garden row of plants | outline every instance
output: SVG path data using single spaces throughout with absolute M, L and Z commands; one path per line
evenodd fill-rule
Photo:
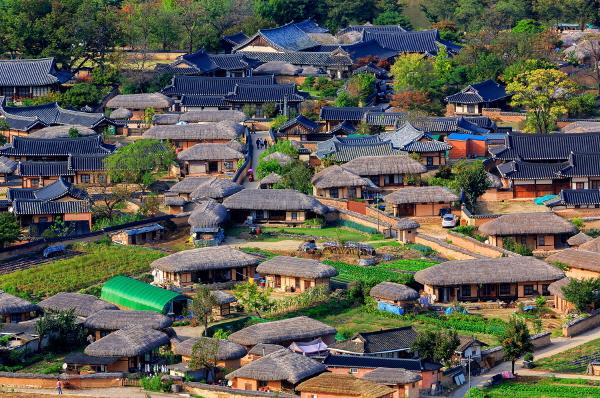
M 594 398 L 600 396 L 600 388 L 591 386 L 575 385 L 551 385 L 539 383 L 535 384 L 528 384 L 516 382 L 506 382 L 496 386 L 483 389 L 476 388 L 470 389 L 465 398 L 503 398 L 507 397 L 516 398 L 532 398 L 536 397 L 553 398 Z

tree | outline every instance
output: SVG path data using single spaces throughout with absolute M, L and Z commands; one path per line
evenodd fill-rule
M 205 286 L 201 286 L 197 289 L 193 298 L 192 305 L 192 310 L 194 315 L 197 319 L 201 319 L 204 325 L 203 335 L 207 337 L 208 324 L 211 318 L 212 312 L 213 307 L 217 305 L 216 299 L 210 290 Z
M 351 96 L 347 91 L 343 90 L 341 90 L 338 94 L 338 95 L 335 101 L 335 106 L 340 107 L 351 107 L 358 106 L 358 98 L 354 97 Z
M 393 10 L 386 10 L 376 16 L 373 21 L 373 25 L 398 25 L 408 30 L 412 30 L 412 24 L 409 18 L 403 15 L 401 11 Z
M 403 54 L 399 56 L 391 67 L 390 71 L 394 79 L 394 87 L 397 91 L 408 90 L 417 90 L 428 91 L 432 83 L 434 76 L 434 70 L 431 62 L 421 54 Z
M 355 99 L 359 106 L 363 106 L 368 98 L 374 91 L 376 80 L 377 80 L 373 74 L 367 73 L 360 73 L 352 76 L 347 82 L 346 87 L 346 91 L 341 91 L 347 93 L 351 98 Z
M 103 96 L 103 94 L 95 85 L 88 83 L 78 83 L 73 86 L 64 93 L 61 97 L 61 104 L 68 107 L 81 108 L 86 105 L 91 105 L 93 106 L 99 103 Z
M 77 317 L 73 309 L 62 311 L 54 311 L 48 312 L 38 319 L 35 325 L 36 334 L 39 336 L 37 351 L 41 351 L 43 341 L 47 338 L 50 340 L 51 345 L 56 345 L 62 349 L 79 345 L 83 339 L 83 331 L 80 324 L 77 323 Z
M 4 119 L 0 119 L 0 145 L 4 145 L 7 141 L 6 132 L 10 130 L 10 126 L 8 122 Z
M 589 71 L 590 71 L 589 75 L 595 80 L 596 84 L 596 88 L 599 95 L 600 95 L 600 34 L 595 33 L 586 35 L 581 43 L 582 50 L 589 56 Z
M 253 280 L 239 284 L 237 284 L 234 289 L 234 294 L 237 299 L 239 304 L 244 308 L 244 310 L 250 313 L 256 313 L 260 318 L 262 312 L 269 310 L 273 306 L 270 296 L 272 291 L 270 288 L 264 289 L 260 288 Z
M 472 209 L 478 198 L 488 189 L 490 184 L 487 175 L 486 171 L 481 161 L 469 162 L 465 161 L 461 161 L 455 165 L 453 172 L 457 189 L 463 193 L 466 206 L 470 209 Z
M 0 247 L 4 247 L 8 244 L 16 241 L 20 238 L 21 234 L 19 223 L 13 213 L 6 212 L 2 212 L 0 215 Z
M 418 353 L 419 357 L 426 360 L 430 360 L 447 364 L 449 363 L 456 349 L 459 345 L 460 341 L 456 332 L 451 330 L 440 330 L 426 329 L 418 334 L 411 348 L 414 351 Z
M 415 90 L 406 90 L 392 95 L 390 102 L 391 106 L 401 111 L 417 111 L 430 112 L 431 108 L 431 101 L 427 93 L 427 92 Z
M 600 308 L 600 277 L 593 279 L 585 279 L 581 280 L 575 279 L 571 279 L 568 285 L 561 287 L 566 300 L 574 305 L 578 311 L 583 312 L 587 311 L 591 308 Z
M 501 78 L 505 83 L 509 83 L 515 80 L 517 76 L 522 74 L 528 72 L 538 69 L 556 69 L 556 65 L 553 63 L 543 59 L 528 59 L 516 62 L 506 67 L 503 72 Z
M 587 93 L 575 96 L 574 96 L 568 100 L 567 105 L 568 112 L 570 117 L 577 118 L 586 118 L 591 116 L 595 113 L 597 105 L 596 95 L 591 93 Z
M 207 373 L 207 380 L 214 379 L 214 369 L 217 365 L 217 359 L 219 344 L 218 340 L 210 338 L 199 338 L 197 342 L 192 347 L 192 353 L 189 364 L 190 369 L 197 370 L 206 369 Z
M 125 202 L 131 199 L 132 191 L 127 185 L 118 185 L 114 186 L 105 177 L 99 184 L 100 193 L 94 203 L 93 210 L 95 216 L 109 219 L 113 218 L 117 209 L 124 205 Z
M 313 169 L 308 166 L 305 162 L 299 160 L 295 160 L 291 163 L 284 166 L 281 173 L 282 179 L 274 185 L 274 189 L 293 189 L 306 194 L 312 194 L 312 186 L 311 181 L 313 174 Z
M 507 91 L 512 94 L 512 106 L 522 106 L 526 108 L 531 119 L 532 125 L 527 127 L 527 131 L 534 131 L 540 133 L 549 133 L 556 119 L 567 112 L 567 101 L 576 91 L 576 85 L 573 81 L 569 80 L 565 73 L 557 70 L 549 69 L 538 69 L 518 75 L 512 82 L 507 85 Z
M 512 31 L 516 33 L 520 33 L 535 34 L 541 33 L 544 29 L 541 23 L 535 20 L 531 19 L 523 19 L 518 21 L 516 25 L 513 27 Z
M 527 353 L 533 351 L 533 346 L 531 342 L 529 331 L 525 322 L 515 316 L 512 316 L 509 321 L 501 338 L 501 344 L 503 348 L 505 358 L 511 361 L 512 367 L 512 372 L 514 375 L 515 369 L 515 363 L 518 358 Z

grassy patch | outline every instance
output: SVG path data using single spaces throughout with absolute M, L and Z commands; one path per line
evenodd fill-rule
M 535 362 L 539 370 L 546 370 L 559 373 L 585 373 L 586 371 L 588 362 L 587 357 L 593 354 L 600 352 L 600 338 L 565 351 L 549 357 L 541 359 Z
M 45 354 L 38 359 L 37 361 L 30 364 L 17 371 L 17 373 L 57 374 L 62 372 L 62 367 L 66 354 L 50 354 Z
M 240 250 L 246 253 L 251 254 L 255 254 L 261 256 L 266 258 L 264 259 L 270 259 L 279 255 L 266 250 L 258 249 L 260 248 L 243 247 L 245 248 L 240 248 Z
M 85 252 L 85 254 L 70 258 L 46 263 L 36 267 L 0 276 L 0 289 L 28 299 L 36 300 L 64 291 L 77 291 L 105 281 L 115 275 L 137 275 L 149 271 L 151 262 L 166 255 L 162 252 L 142 247 L 95 244 L 80 244 L 75 249 Z
M 590 398 L 600 396 L 600 387 L 575 383 L 568 385 L 560 383 L 554 383 L 550 381 L 540 381 L 538 382 L 505 382 L 499 385 L 481 390 L 477 389 L 473 389 L 465 396 L 471 398 L 504 398 L 508 397 L 515 398 Z
M 437 263 L 429 260 L 411 259 L 400 259 L 369 267 L 350 264 L 338 261 L 324 260 L 323 262 L 332 266 L 338 270 L 339 274 L 336 279 L 343 282 L 363 281 L 368 284 L 376 284 L 384 281 L 388 281 L 405 284 L 413 282 L 412 272 L 427 268 Z
M 269 233 L 291 234 L 338 240 L 347 241 L 383 240 L 384 238 L 382 234 L 370 234 L 357 231 L 349 228 L 339 227 L 311 228 L 295 227 L 265 227 L 262 231 Z

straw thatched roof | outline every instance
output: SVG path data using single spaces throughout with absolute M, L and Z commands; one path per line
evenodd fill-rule
M 232 195 L 244 189 L 245 188 L 229 179 L 214 177 L 206 178 L 191 191 L 190 195 L 192 199 L 196 200 L 208 198 L 219 200 Z
M 248 354 L 256 356 L 265 356 L 281 349 L 282 349 L 286 348 L 281 345 L 275 344 L 261 343 L 257 344 L 248 351 Z
M 202 271 L 208 270 L 227 269 L 257 265 L 259 261 L 258 257 L 251 255 L 230 247 L 206 247 L 196 249 L 181 251 L 162 258 L 158 259 L 151 263 L 152 268 L 167 272 Z
M 173 125 L 178 123 L 180 119 L 181 114 L 166 113 L 162 113 L 160 114 L 156 114 L 153 116 L 152 123 L 154 125 Z
M 245 378 L 262 381 L 281 380 L 294 384 L 325 371 L 326 366 L 308 357 L 292 352 L 287 349 L 281 349 L 248 364 L 228 374 L 226 378 L 230 380 L 236 378 Z
M 314 186 L 319 189 L 325 189 L 337 187 L 364 187 L 373 185 L 370 180 L 361 177 L 353 172 L 349 171 L 342 167 L 337 165 L 333 165 L 322 170 L 314 175 L 311 181 Z
M 564 273 L 557 268 L 533 257 L 518 256 L 520 257 L 489 258 L 481 259 L 448 261 L 417 272 L 414 277 L 416 281 L 424 285 L 443 286 L 449 286 L 469 284 L 505 283 L 548 281 L 554 281 L 564 277 Z
M 325 214 L 330 210 L 314 198 L 292 189 L 261 190 L 259 189 L 246 189 L 224 199 L 223 203 L 228 209 L 241 210 L 260 210 L 283 211 L 301 211 L 299 210 L 311 211 L 317 214 Z
M 118 310 L 118 307 L 112 304 L 99 299 L 96 297 L 91 295 L 78 293 L 62 292 L 48 298 L 39 302 L 39 306 L 43 308 L 46 311 L 55 311 L 74 310 L 76 316 L 87 317 L 100 310 Z
M 189 111 L 181 114 L 179 121 L 191 123 L 196 123 L 217 122 L 226 121 L 240 123 L 246 120 L 247 116 L 243 112 L 236 110 L 199 110 L 197 111 Z
M 190 194 L 200 185 L 205 183 L 210 180 L 216 177 L 205 176 L 201 177 L 187 176 L 184 179 L 178 182 L 171 187 L 168 192 L 173 193 L 179 193 Z
M 160 330 L 168 328 L 172 325 L 172 320 L 166 316 L 155 312 L 136 310 L 119 311 L 111 310 L 101 310 L 91 315 L 84 321 L 84 327 L 95 330 L 114 330 L 123 329 L 135 325 L 142 326 L 147 329 L 156 329 Z
M 190 338 L 176 344 L 173 350 L 175 354 L 189 357 L 192 356 L 193 347 L 197 342 L 202 340 L 208 343 L 212 342 L 218 345 L 216 360 L 230 360 L 239 359 L 245 356 L 247 352 L 245 348 L 242 346 L 226 340 L 215 339 L 206 337 L 196 337 L 194 338 Z
M 266 156 L 262 159 L 265 161 L 269 161 L 274 160 L 283 166 L 290 164 L 293 160 L 292 157 L 284 153 L 280 152 L 274 152 Z
M 252 325 L 234 333 L 229 336 L 229 340 L 245 346 L 253 346 L 260 343 L 266 343 L 275 344 L 312 339 L 328 335 L 332 335 L 336 333 L 336 329 L 321 322 L 305 316 L 291 318 Z
M 0 156 L 0 173 L 5 174 L 9 174 L 13 173 L 17 166 L 17 162 L 4 156 Z
M 269 185 L 278 183 L 282 178 L 279 174 L 272 172 L 271 173 L 267 175 L 267 176 L 260 180 L 259 184 L 262 185 Z
M 260 264 L 255 271 L 262 275 L 278 275 L 313 279 L 322 278 L 329 278 L 337 275 L 338 273 L 334 267 L 321 263 L 316 260 L 284 256 L 277 256 Z
M 84 353 L 88 355 L 100 357 L 133 357 L 145 354 L 157 348 L 170 343 L 169 337 L 163 332 L 142 326 L 133 324 L 133 326 L 113 332 L 89 345 L 84 349 Z
M 240 141 L 236 140 L 230 140 L 226 145 L 235 150 L 242 153 L 246 151 L 246 147 Z
M 118 95 L 112 98 L 106 103 L 106 107 L 113 109 L 119 108 L 138 109 L 149 109 L 147 108 L 164 109 L 169 108 L 173 103 L 172 99 L 160 93 L 142 93 L 138 94 L 124 94 Z
M 586 250 L 600 253 L 600 236 L 582 244 L 577 247 L 581 250 Z
M 296 388 L 297 391 L 308 393 L 315 393 L 330 394 L 338 396 L 368 398 L 379 398 L 388 396 L 394 392 L 392 388 L 367 380 L 357 378 L 349 374 L 342 374 L 326 372 L 301 383 Z
M 229 218 L 229 214 L 227 210 L 224 206 L 212 199 L 208 199 L 198 203 L 191 213 L 188 219 L 188 223 L 191 227 L 193 232 L 200 232 L 199 230 L 215 228 L 220 228 Z
M 419 293 L 413 289 L 405 285 L 391 282 L 381 282 L 373 287 L 370 291 L 370 296 L 376 298 L 394 301 L 413 301 L 419 299 Z
M 21 298 L 17 297 L 2 291 L 0 291 L 0 315 L 6 315 L 23 313 L 35 311 L 39 311 L 41 309 L 36 305 L 30 302 Z
M 409 156 L 403 155 L 391 155 L 389 156 L 364 156 L 356 158 L 344 164 L 343 167 L 361 176 L 387 175 L 392 174 L 419 174 L 427 172 L 427 168 L 418 161 L 413 159 Z
M 573 234 L 577 232 L 576 228 L 569 222 L 556 214 L 549 212 L 539 212 L 535 213 L 520 213 L 506 214 L 485 223 L 478 228 L 480 232 L 487 235 L 498 236 L 507 236 L 527 234 Z
M 421 203 L 442 202 L 446 203 L 456 201 L 460 198 L 447 188 L 438 186 L 425 186 L 423 187 L 406 187 L 389 194 L 384 197 L 384 201 L 395 205 L 404 204 Z
M 405 230 L 416 229 L 420 227 L 420 224 L 416 221 L 409 218 L 402 218 L 400 219 L 399 219 L 396 225 L 396 226 L 400 231 Z
M 265 75 L 288 76 L 295 76 L 299 75 L 303 71 L 302 67 L 296 66 L 290 63 L 282 61 L 269 61 L 259 66 L 253 70 L 253 75 Z
M 568 241 L 566 242 L 571 246 L 579 246 L 589 241 L 593 240 L 594 239 L 590 236 L 582 232 L 580 232 L 566 240 Z
M 216 291 L 212 291 L 212 295 L 215 299 L 217 303 L 217 304 L 221 305 L 233 303 L 237 301 L 237 298 L 233 295 L 224 291 L 220 290 L 214 290 Z
M 397 385 L 415 383 L 423 379 L 418 373 L 403 369 L 397 368 L 387 368 L 379 367 L 370 372 L 366 373 L 362 378 L 379 384 L 390 385 Z
M 563 299 L 565 298 L 562 288 L 568 285 L 571 281 L 571 279 L 567 277 L 566 277 L 552 283 L 548 286 L 548 290 L 552 295 L 557 296 Z
M 184 161 L 193 161 L 216 160 L 236 160 L 245 157 L 242 153 L 232 148 L 228 144 L 214 143 L 199 143 L 177 154 L 177 159 Z
M 564 264 L 570 268 L 575 268 L 600 273 L 600 253 L 590 251 L 581 249 L 566 249 L 557 252 L 547 257 L 546 261 L 551 264 L 558 263 Z
M 244 133 L 245 127 L 237 123 L 228 121 L 221 121 L 223 122 L 211 123 L 176 125 L 160 125 L 154 126 L 147 130 L 143 135 L 144 138 L 159 139 L 164 140 L 168 139 L 173 140 L 196 140 L 200 141 L 205 140 L 232 140 L 237 138 Z
M 133 112 L 132 111 L 128 109 L 123 107 L 120 107 L 110 113 L 110 118 L 120 120 L 125 120 L 129 119 L 133 116 Z
M 28 135 L 28 137 L 45 139 L 64 138 L 69 138 L 69 130 L 76 129 L 80 136 L 87 136 L 99 134 L 91 128 L 85 126 L 79 125 L 58 125 L 56 126 L 49 126 L 33 132 Z

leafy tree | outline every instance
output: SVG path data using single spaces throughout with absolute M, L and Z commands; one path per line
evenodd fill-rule
M 144 123 L 147 125 L 151 125 L 156 112 L 154 108 L 146 108 L 144 111 Z
M 507 91 L 513 94 L 512 103 L 515 106 L 524 106 L 527 110 L 531 118 L 532 126 L 527 126 L 526 131 L 535 131 L 539 133 L 549 133 L 554 122 L 557 118 L 567 112 L 567 101 L 576 91 L 576 84 L 569 79 L 565 73 L 557 70 L 537 69 L 517 76 L 514 81 L 507 85 Z
M 64 105 L 69 107 L 80 108 L 86 105 L 95 105 L 99 103 L 103 96 L 103 94 L 95 85 L 88 83 L 78 83 L 62 94 L 60 102 Z
M 447 330 L 439 330 L 427 329 L 418 333 L 417 337 L 413 343 L 412 350 L 417 352 L 420 358 L 448 364 L 460 342 L 457 334 L 455 331 Z
M 69 224 L 60 217 L 56 217 L 52 223 L 49 228 L 48 228 L 42 233 L 42 237 L 47 238 L 52 238 L 65 237 L 70 235 L 73 231 L 73 227 L 69 222 Z
M 395 10 L 386 10 L 381 13 L 374 18 L 373 23 L 375 25 L 398 25 L 408 30 L 412 29 L 412 24 L 409 18 L 402 14 L 402 12 Z
M 584 312 L 592 308 L 600 308 L 600 277 L 593 279 L 586 279 L 580 280 L 572 278 L 568 285 L 564 286 L 562 290 L 566 300 L 574 305 L 579 312 Z
M 260 318 L 262 312 L 267 311 L 271 308 L 273 304 L 270 297 L 272 291 L 270 288 L 264 289 L 260 288 L 257 284 L 252 281 L 237 284 L 234 288 L 234 294 L 237 299 L 239 304 L 244 308 L 244 310 L 250 313 L 256 313 Z
M 265 117 L 267 117 L 271 118 L 277 115 L 278 111 L 277 106 L 273 103 L 267 103 L 262 106 L 262 110 Z
M 461 161 L 455 165 L 453 172 L 457 189 L 463 192 L 464 195 L 465 203 L 469 209 L 472 209 L 478 198 L 488 189 L 490 184 L 488 180 L 486 172 L 482 162 L 478 161 L 474 162 Z
M 144 217 L 156 215 L 159 211 L 161 202 L 159 198 L 156 194 L 151 194 L 144 198 L 139 209 L 139 214 L 143 215 Z
M 514 375 L 515 367 L 515 363 L 518 358 L 527 353 L 533 351 L 533 346 L 531 342 L 529 331 L 525 322 L 515 316 L 512 316 L 509 321 L 500 339 L 503 349 L 505 358 L 511 361 L 512 367 L 512 372 Z
M 21 234 L 19 223 L 13 213 L 6 212 L 2 212 L 0 215 L 0 247 L 5 247 L 6 245 L 16 241 L 20 238 Z
M 70 127 L 68 131 L 68 136 L 71 138 L 76 138 L 81 136 L 77 128 L 74 127 Z
M 284 24 L 293 21 L 300 21 L 304 19 L 311 18 L 317 20 L 321 20 L 326 14 L 325 6 L 324 2 L 313 0 L 256 0 L 254 3 L 254 10 L 257 15 L 268 20 L 274 21 L 278 25 Z
M 587 34 L 583 39 L 581 43 L 582 48 L 589 56 L 589 75 L 595 80 L 596 84 L 596 88 L 599 95 L 600 95 L 600 33 L 593 33 L 591 34 Z
M 295 160 L 288 165 L 284 166 L 281 175 L 282 179 L 274 185 L 274 189 L 293 189 L 308 194 L 312 194 L 312 188 L 311 179 L 313 175 L 313 170 L 306 163 L 299 160 Z
M 2 145 L 6 143 L 7 142 L 7 138 L 6 135 L 4 135 L 6 132 L 10 130 L 10 126 L 6 120 L 4 119 L 0 119 L 0 145 Z
M 415 90 L 407 90 L 394 94 L 391 99 L 390 105 L 401 111 L 422 111 L 428 113 L 431 111 L 431 101 L 427 92 Z
M 100 218 L 113 219 L 116 210 L 132 197 L 132 190 L 126 185 L 118 185 L 114 186 L 105 178 L 99 185 L 100 193 L 93 206 L 93 211 L 96 216 Z
M 326 25 L 336 31 L 339 27 L 343 27 L 353 23 L 372 21 L 376 14 L 377 13 L 376 0 L 349 0 L 345 1 L 333 0 L 326 0 L 325 4 L 327 8 L 327 16 Z
M 506 67 L 503 72 L 501 77 L 504 82 L 509 83 L 516 79 L 518 75 L 538 69 L 556 69 L 556 65 L 553 63 L 543 59 L 526 59 L 528 60 L 519 61 L 512 64 Z
M 207 379 L 214 379 L 214 369 L 217 365 L 218 346 L 219 344 L 217 340 L 208 338 L 200 338 L 192 347 L 192 355 L 189 363 L 189 367 L 194 370 L 205 369 L 207 370 Z
M 369 73 L 360 73 L 352 76 L 348 81 L 346 86 L 346 90 L 348 94 L 351 98 L 356 98 L 359 106 L 364 106 L 367 99 L 374 91 L 376 80 L 375 76 Z
M 207 336 L 208 324 L 211 318 L 212 312 L 213 307 L 217 305 L 217 301 L 211 291 L 205 286 L 201 286 L 197 289 L 193 298 L 192 305 L 192 309 L 194 316 L 198 319 L 202 320 L 204 326 L 204 330 L 203 332 L 204 336 Z
M 391 67 L 390 71 L 394 79 L 394 87 L 397 91 L 408 90 L 418 90 L 427 91 L 431 86 L 434 76 L 434 70 L 431 61 L 420 54 L 403 54 L 399 56 Z
M 576 118 L 585 118 L 594 115 L 597 106 L 596 103 L 596 95 L 589 93 L 574 96 L 568 100 L 567 105 L 568 112 L 571 117 Z
M 516 33 L 523 33 L 534 34 L 541 33 L 544 29 L 541 23 L 535 20 L 531 19 L 523 19 L 518 21 L 514 28 L 511 30 Z
M 54 311 L 48 312 L 38 319 L 35 325 L 36 333 L 39 337 L 38 346 L 38 352 L 41 351 L 41 343 L 48 337 L 50 341 L 50 345 L 56 348 L 61 349 L 77 347 L 83 340 L 84 335 L 81 325 L 77 323 L 77 317 L 73 309 L 62 311 Z
M 351 96 L 347 91 L 343 90 L 341 90 L 338 94 L 338 95 L 335 101 L 335 106 L 340 107 L 347 107 L 358 106 L 358 98 L 354 97 Z

